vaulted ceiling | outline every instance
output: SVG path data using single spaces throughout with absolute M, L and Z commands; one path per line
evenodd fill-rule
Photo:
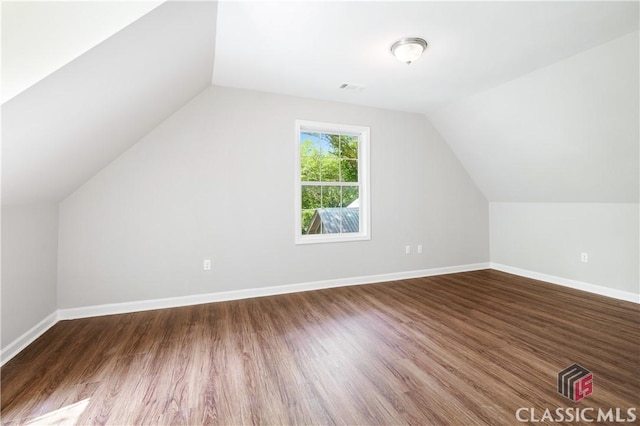
M 488 199 L 492 201 L 525 202 L 561 202 L 638 203 L 640 193 L 640 172 L 639 41 L 639 35 L 636 31 L 490 89 L 473 95 L 430 114 L 430 118 Z
M 438 2 L 362 2 L 358 1 L 318 2 L 220 2 L 213 84 L 289 94 L 296 96 L 332 100 L 405 111 L 428 113 L 478 92 L 504 83 L 522 75 L 638 29 L 638 2 L 632 2 Z M 390 52 L 391 43 L 403 37 L 423 37 L 429 44 L 423 57 L 409 66 L 396 60 Z M 362 91 L 339 90 L 343 82 L 364 86 Z
M 33 3 L 33 22 L 25 11 L 22 16 L 30 25 L 4 22 L 14 14 L 3 13 L 3 75 L 36 75 L 33 59 L 5 60 L 5 45 L 19 52 L 20 33 L 47 14 L 60 21 L 38 32 L 45 40 L 60 40 L 65 54 L 45 62 L 51 67 L 21 86 L 11 83 L 10 99 L 2 104 L 2 204 L 60 201 L 210 84 L 251 89 L 421 113 L 434 123 L 489 201 L 638 202 L 638 2 L 310 2 L 190 1 L 155 3 L 127 8 L 115 2 L 97 2 L 94 10 L 83 2 Z M 410 66 L 398 62 L 388 51 L 393 41 L 406 36 L 421 36 L 430 43 L 424 56 Z M 85 21 L 104 15 L 104 24 L 91 31 Z M 363 86 L 361 90 L 340 90 L 343 82 Z M 49 52 L 53 49 L 43 41 L 40 46 Z M 52 37 L 66 27 L 64 37 Z M 64 25 L 65 16 L 76 23 Z M 84 9 L 84 15 L 68 11 Z
M 211 74 L 214 60 L 217 4 L 210 2 L 166 2 L 28 88 L 2 105 L 2 204 L 17 204 L 60 201 L 98 172 L 184 104 L 211 84 Z
M 138 19 L 159 5 L 163 1 L 122 1 L 118 2 L 98 1 L 39 2 L 31 1 L 2 1 L 2 99 L 3 103 L 20 93 Z

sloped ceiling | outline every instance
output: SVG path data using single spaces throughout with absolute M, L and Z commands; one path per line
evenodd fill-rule
M 32 1 L 4 1 L 0 4 L 2 20 L 1 30 L 2 34 L 2 104 L 130 24 L 162 3 L 162 1 L 58 1 L 54 2 Z
M 214 84 L 423 113 L 435 124 L 490 201 L 638 202 L 638 2 L 338 2 L 304 1 L 298 2 L 188 1 L 165 3 L 2 105 L 2 204 L 60 201 L 203 89 Z M 425 55 L 410 66 L 400 63 L 388 51 L 393 41 L 405 36 L 421 36 L 430 43 Z M 342 83 L 362 85 L 364 90 L 338 90 Z
M 640 119 L 639 96 L 640 92 L 639 41 L 640 35 L 637 31 L 463 100 L 428 116 L 439 130 L 489 201 L 527 202 L 571 202 L 638 203 L 640 191 Z
M 217 43 L 213 80 L 215 84 L 424 113 L 442 134 L 489 201 L 536 202 L 638 202 L 639 187 L 638 162 L 638 50 L 639 2 L 533 2 L 266 2 L 262 3 L 228 2 L 220 4 Z M 429 44 L 424 56 L 409 66 L 399 62 L 388 51 L 394 40 L 410 36 L 424 37 Z M 339 90 L 342 82 L 365 86 L 362 90 Z
M 15 204 L 60 201 L 110 162 L 194 96 L 210 85 L 214 59 L 217 4 L 211 1 L 165 3 L 2 105 L 2 204 Z

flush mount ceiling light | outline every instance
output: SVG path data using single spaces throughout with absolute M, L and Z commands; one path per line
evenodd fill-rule
M 402 62 L 410 64 L 421 56 L 427 46 L 427 42 L 421 38 L 404 38 L 395 42 L 391 47 L 391 51 L 396 58 Z

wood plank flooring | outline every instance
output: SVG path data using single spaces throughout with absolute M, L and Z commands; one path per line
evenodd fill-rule
M 621 408 L 638 407 L 640 391 L 640 306 L 489 270 L 170 309 L 59 322 L 1 369 L 2 424 L 52 423 L 128 425 L 147 424 L 212 424 L 235 425 L 258 424 L 418 424 L 425 425 L 518 424 L 514 413 L 521 407 L 533 407 L 538 419 L 546 408 L 567 407 Z M 575 363 L 582 365 L 594 374 L 594 393 L 576 404 L 556 392 L 557 372 Z

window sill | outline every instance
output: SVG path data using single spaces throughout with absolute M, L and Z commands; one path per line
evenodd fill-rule
M 358 241 L 364 241 L 372 239 L 369 235 L 361 233 L 353 234 L 328 234 L 306 235 L 297 235 L 295 240 L 296 245 L 316 244 L 325 243 L 336 243 Z

